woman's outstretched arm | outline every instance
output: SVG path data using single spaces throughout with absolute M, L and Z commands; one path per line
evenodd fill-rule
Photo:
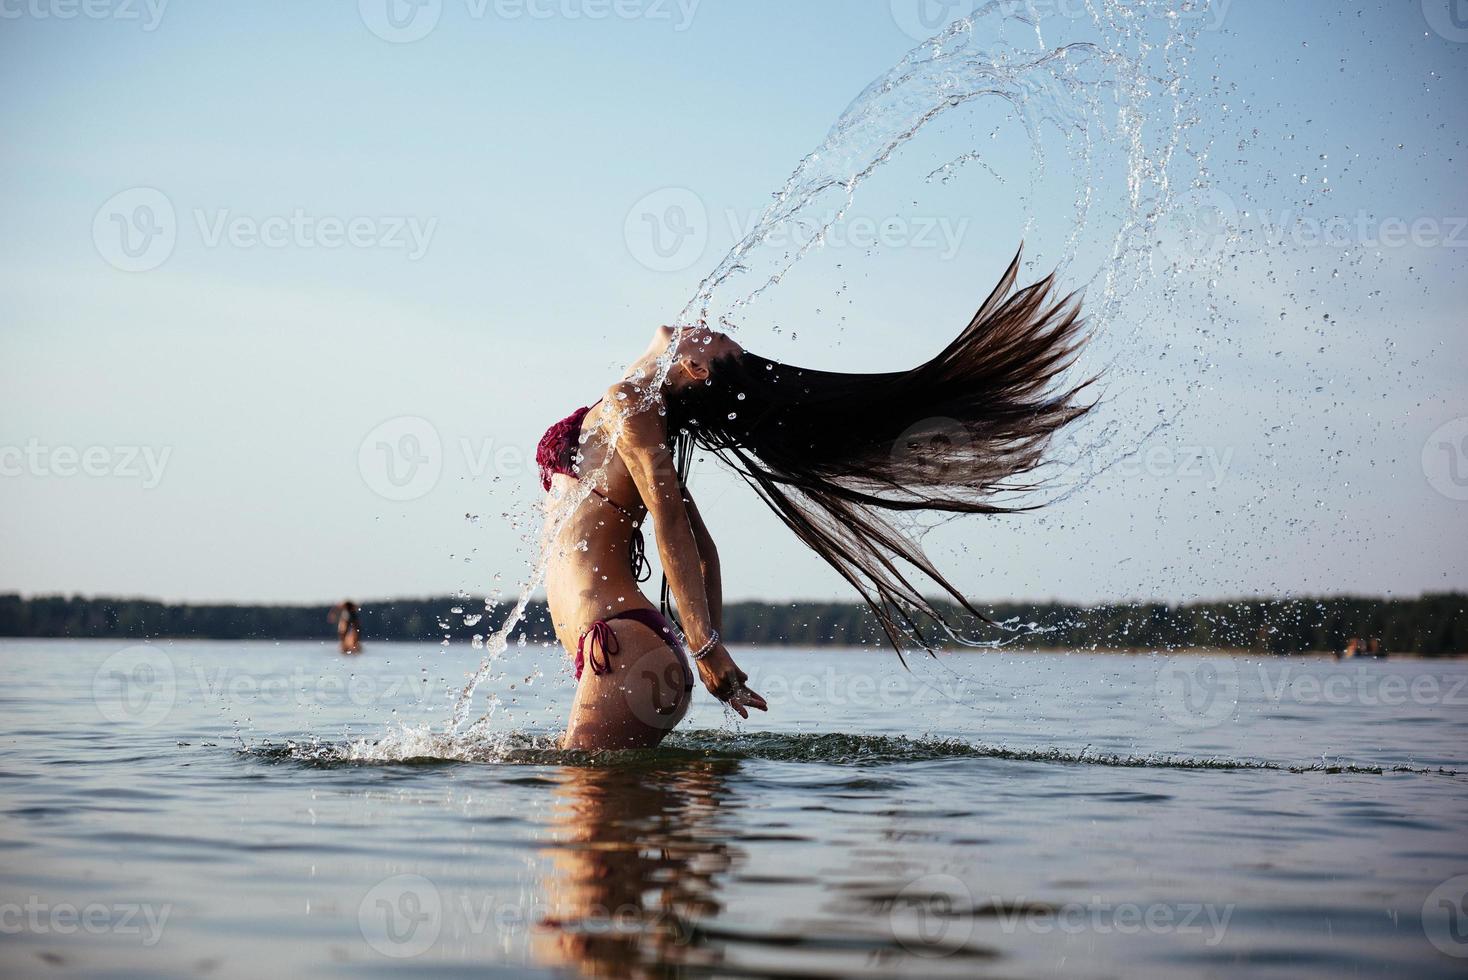
M 667 446 L 665 423 L 654 411 L 644 410 L 626 418 L 617 449 L 635 482 L 649 513 L 663 568 L 669 582 L 687 640 L 695 649 L 707 643 L 715 628 L 709 606 L 702 562 L 679 482 L 673 457 Z M 610 404 L 630 403 L 636 396 L 630 386 L 617 385 L 607 399 Z
M 665 421 L 653 410 L 633 413 L 626 421 L 617 447 L 649 510 L 661 560 L 690 646 L 696 650 L 706 645 L 716 629 L 703 562 L 667 440 Z M 747 717 L 747 706 L 767 710 L 763 698 L 743 686 L 746 678 L 720 641 L 696 665 L 704 684 L 713 695 L 728 704 L 743 717 Z M 618 385 L 610 392 L 609 403 L 617 404 L 637 397 L 635 389 Z
M 684 487 L 683 498 L 699 554 L 711 621 L 715 629 L 722 633 L 724 628 L 723 619 L 722 580 L 720 560 L 716 546 L 690 493 Z

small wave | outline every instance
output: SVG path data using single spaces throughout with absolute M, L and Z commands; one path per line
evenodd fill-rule
M 942 738 L 840 734 L 742 733 L 720 730 L 696 730 L 674 733 L 658 749 L 593 752 L 560 749 L 554 733 L 513 731 L 490 736 L 450 735 L 421 728 L 405 727 L 378 740 L 330 741 L 309 738 L 241 748 L 241 754 L 267 762 L 324 767 L 363 765 L 439 765 L 469 762 L 517 765 L 633 766 L 650 763 L 665 764 L 699 760 L 772 761 L 848 766 L 879 765 L 954 759 L 980 759 L 1065 765 L 1182 770 L 1263 770 L 1297 773 L 1350 774 L 1404 773 L 1458 775 L 1455 771 L 1404 766 L 1373 766 L 1323 760 L 1304 764 L 1260 760 L 1159 754 L 1131 755 L 1056 748 L 1014 748 Z

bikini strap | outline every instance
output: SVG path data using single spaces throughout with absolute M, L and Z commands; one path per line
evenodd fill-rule
M 590 491 L 596 495 L 619 512 L 636 526 L 639 524 L 639 520 L 633 516 L 631 512 L 613 500 L 604 493 L 597 489 L 594 485 L 588 484 Z
M 589 490 L 624 516 L 632 525 L 632 532 L 629 544 L 630 559 L 636 582 L 648 581 L 651 575 L 651 566 L 646 556 L 646 544 L 639 520 L 630 512 L 598 490 L 592 485 L 588 484 Z

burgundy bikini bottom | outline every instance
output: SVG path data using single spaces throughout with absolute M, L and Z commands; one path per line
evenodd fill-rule
M 577 644 L 575 676 L 578 682 L 588 661 L 595 676 L 607 673 L 611 670 L 610 657 L 619 653 L 619 643 L 609 623 L 618 620 L 628 620 L 640 623 L 655 632 L 677 656 L 685 677 L 685 690 L 691 691 L 694 685 L 694 675 L 686 654 L 674 628 L 662 615 L 650 609 L 634 608 L 594 622 L 581 635 Z

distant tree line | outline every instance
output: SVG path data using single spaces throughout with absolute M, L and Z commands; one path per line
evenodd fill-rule
M 1278 654 L 1341 650 L 1352 637 L 1379 638 L 1388 652 L 1440 656 L 1468 653 L 1468 594 L 1443 593 L 1402 600 L 1345 597 L 1223 601 L 1182 604 L 1134 603 L 1082 606 L 1059 603 L 1001 603 L 984 609 L 999 625 L 965 624 L 971 635 L 1004 642 L 1014 649 L 1126 650 L 1233 649 Z M 5 596 L 0 594 L 0 636 L 140 639 L 187 638 L 271 640 L 335 639 L 326 606 L 171 604 L 140 599 Z M 881 646 L 884 642 L 867 608 L 857 603 L 792 602 L 788 603 L 741 602 L 725 606 L 723 635 L 731 644 Z M 362 603 L 362 627 L 365 640 L 460 641 L 494 632 L 508 616 L 508 606 L 448 598 L 386 600 Z M 544 603 L 534 602 L 512 640 L 538 643 L 553 639 Z
M 1119 650 L 1171 650 L 1213 648 L 1285 654 L 1342 650 L 1352 637 L 1379 638 L 1386 651 L 1444 657 L 1468 653 L 1468 594 L 1444 593 L 1403 600 L 1347 597 L 1220 601 L 1183 604 L 1133 603 L 1082 606 L 1060 603 L 1002 603 L 979 607 L 999 625 L 988 626 L 953 615 L 970 637 L 1001 641 L 1016 649 Z M 725 607 L 725 633 L 733 642 L 802 645 L 880 645 L 883 641 L 868 608 L 854 603 L 736 604 Z

